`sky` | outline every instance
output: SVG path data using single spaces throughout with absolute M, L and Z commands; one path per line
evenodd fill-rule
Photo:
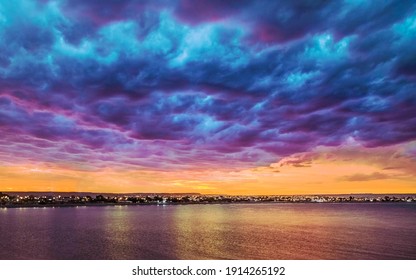
M 181 0 L 106 1 L 92 0 L 0 0 L 0 191 L 62 191 L 130 193 L 137 192 L 194 192 L 215 194 L 416 193 L 416 2 L 407 0 L 381 1 L 346 0 L 342 1 L 315 1 Z

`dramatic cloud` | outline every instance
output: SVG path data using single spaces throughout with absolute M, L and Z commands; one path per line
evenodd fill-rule
M 335 147 L 319 146 L 308 152 L 298 153 L 283 158 L 276 163 L 271 164 L 270 168 L 281 170 L 288 167 L 313 167 L 323 163 L 337 165 L 351 165 L 349 166 L 359 165 L 372 166 L 375 171 L 371 174 L 378 178 L 382 173 L 388 172 L 390 177 L 393 173 L 401 177 L 412 177 L 416 172 L 416 166 L 415 153 L 416 143 L 415 141 L 397 145 L 381 147 L 366 148 L 361 145 L 352 139 L 348 139 L 345 143 L 339 146 Z M 356 172 L 350 175 L 355 179 Z
M 106 168 L 159 170 L 214 169 L 219 167 L 237 169 L 265 166 L 296 153 L 308 152 L 319 146 L 336 147 L 352 139 L 364 147 L 375 148 L 407 143 L 416 140 L 416 48 L 416 2 L 407 0 L 377 1 L 192 1 L 186 0 L 124 1 L 17 0 L 0 2 L 0 163 L 4 165 L 19 163 L 44 163 L 79 170 L 102 170 Z M 310 161 L 291 160 L 279 163 L 308 168 Z

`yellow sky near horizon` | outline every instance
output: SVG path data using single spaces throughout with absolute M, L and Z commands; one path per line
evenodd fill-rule
M 96 171 L 82 171 L 43 165 L 26 165 L 0 166 L 0 191 L 24 191 L 81 192 L 116 193 L 154 192 L 169 193 L 184 193 L 194 192 L 206 194 L 235 194 L 248 195 L 263 194 L 267 195 L 280 194 L 284 195 L 303 194 L 334 194 L 357 193 L 416 193 L 416 163 L 409 149 L 413 153 L 414 143 L 404 146 L 399 146 L 375 148 L 365 148 L 361 146 L 319 147 L 310 152 L 295 154 L 270 165 L 247 169 L 238 170 L 224 167 L 213 170 L 177 170 L 173 171 L 143 170 L 126 170 L 122 171 L 108 168 Z

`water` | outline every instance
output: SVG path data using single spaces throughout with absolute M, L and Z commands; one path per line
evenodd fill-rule
M 371 204 L 261 204 L 205 205 L 137 206 L 121 206 L 97 207 L 0 209 L 0 259 L 210 259 L 416 259 L 416 203 L 373 203 Z

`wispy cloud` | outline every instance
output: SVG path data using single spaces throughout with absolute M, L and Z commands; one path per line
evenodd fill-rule
M 342 180 L 349 181 L 363 181 L 380 180 L 387 179 L 391 177 L 387 175 L 379 172 L 374 172 L 370 174 L 361 174 L 359 173 L 343 177 Z

